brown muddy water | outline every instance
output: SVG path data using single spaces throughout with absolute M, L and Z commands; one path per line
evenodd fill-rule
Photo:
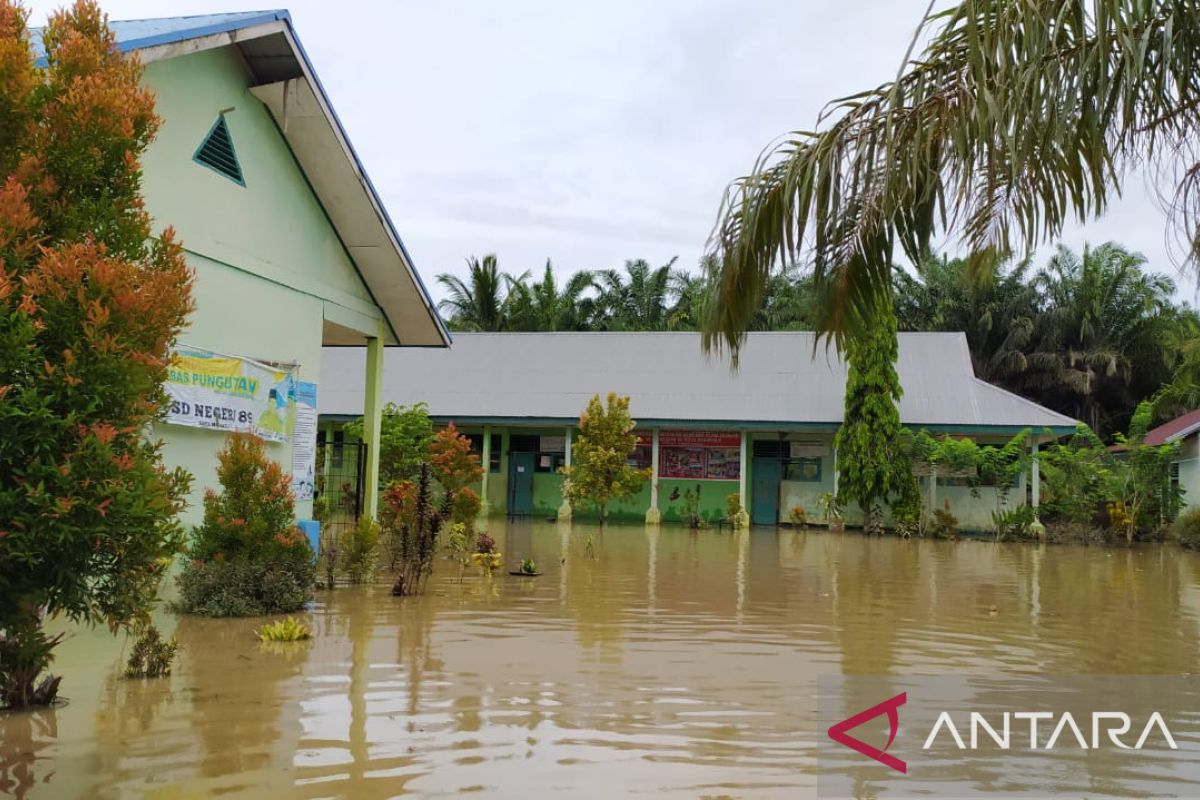
M 158 617 L 181 643 L 180 659 L 170 679 L 139 682 L 120 679 L 124 641 L 101 631 L 71 629 L 55 663 L 70 703 L 53 711 L 0 716 L 0 793 L 23 798 L 188 798 L 589 797 L 816 797 L 817 678 L 824 675 L 1186 674 L 1200 664 L 1200 558 L 1171 548 L 1113 549 L 908 541 L 768 530 L 741 533 L 612 527 L 602 533 L 586 526 L 492 522 L 491 529 L 510 565 L 531 556 L 545 573 L 538 578 L 459 576 L 448 563 L 441 563 L 425 597 L 392 599 L 386 583 L 319 593 L 308 619 L 316 634 L 312 642 L 264 647 L 251 636 L 257 621 Z M 1086 792 L 1095 796 L 1191 795 L 1148 768 Z M 967 777 L 958 788 L 986 794 L 988 786 Z M 889 787 L 885 779 L 857 793 L 869 797 Z M 588 534 L 595 537 L 596 559 L 584 554 Z

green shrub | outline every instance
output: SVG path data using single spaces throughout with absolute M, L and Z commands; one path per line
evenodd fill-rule
M 275 613 L 290 613 L 301 609 L 311 600 L 316 571 L 315 563 L 293 561 L 259 562 L 244 561 L 232 562 L 215 560 L 207 562 L 193 562 L 180 575 L 177 581 L 179 596 L 173 607 L 176 611 L 214 617 L 259 616 Z
M 177 579 L 180 596 L 174 607 L 180 611 L 211 616 L 240 616 L 295 611 L 310 600 L 316 573 L 313 552 L 304 534 L 294 524 L 294 506 L 289 477 L 276 462 L 266 456 L 263 441 L 248 434 L 234 433 L 218 456 L 217 476 L 224 492 L 207 491 L 204 500 L 204 517 L 189 551 L 190 559 Z
M 291 642 L 312 639 L 312 631 L 308 626 L 293 617 L 288 618 L 264 624 L 256 632 L 257 637 L 264 642 Z
M 1170 532 L 1173 538 L 1177 538 L 1181 545 L 1190 549 L 1200 548 L 1200 507 L 1193 507 L 1187 509 L 1179 514 L 1171 525 Z
M 957 539 L 959 531 L 959 520 L 950 510 L 950 503 L 946 501 L 944 507 L 940 509 L 935 509 L 932 513 L 932 518 L 928 530 L 931 537 L 939 539 Z
M 178 643 L 174 638 L 165 641 L 156 627 L 152 625 L 147 625 L 139 631 L 126 666 L 125 674 L 126 678 L 148 678 L 169 676 L 173 662 L 177 653 Z
M 742 507 L 739 493 L 729 493 L 725 499 L 725 513 L 726 521 L 730 523 L 734 528 L 740 527 L 741 521 Z
M 376 570 L 381 529 L 378 523 L 364 515 L 346 538 L 346 544 L 344 548 L 344 571 L 349 581 L 354 584 L 370 581 L 374 576 Z
M 1037 519 L 1033 508 L 1027 505 L 1020 505 L 1011 509 L 993 512 L 992 518 L 995 529 L 995 534 L 998 541 L 1014 540 L 1025 541 L 1035 538 L 1032 526 Z

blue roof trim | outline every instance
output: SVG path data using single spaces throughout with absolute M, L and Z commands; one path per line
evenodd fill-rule
M 453 338 L 439 312 L 411 256 L 342 124 L 296 31 L 289 10 L 276 10 L 110 22 L 110 27 L 116 35 L 118 48 L 124 53 L 247 28 L 278 21 L 285 22 L 296 45 L 300 59 L 316 84 L 316 89 L 330 110 L 333 122 L 346 145 L 350 156 L 384 222 L 409 266 L 433 320 L 447 343 L 453 343 Z M 46 67 L 46 58 L 40 29 L 31 29 L 31 43 L 37 55 L 37 66 Z

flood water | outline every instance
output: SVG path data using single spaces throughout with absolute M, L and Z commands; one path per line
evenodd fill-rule
M 0 715 L 0 793 L 31 798 L 353 797 L 744 797 L 789 798 L 816 796 L 817 682 L 822 675 L 1187 674 L 1200 664 L 1200 558 L 1173 548 L 1115 549 L 955 543 L 755 529 L 744 533 L 631 528 L 492 522 L 490 528 L 511 566 L 530 556 L 544 573 L 539 578 L 459 576 L 457 569 L 443 562 L 424 597 L 393 599 L 387 583 L 321 592 L 308 618 L 316 637 L 308 643 L 262 647 L 251 634 L 259 620 L 208 620 L 159 614 L 160 625 L 177 636 L 182 648 L 174 676 L 160 681 L 121 680 L 123 642 L 102 631 L 72 630 L 55 665 L 70 703 L 50 712 Z M 1193 795 L 1194 791 L 1158 781 L 1151 770 L 1088 792 L 1094 796 Z M 594 537 L 595 559 L 585 553 L 588 534 Z M 967 777 L 960 788 L 980 791 Z

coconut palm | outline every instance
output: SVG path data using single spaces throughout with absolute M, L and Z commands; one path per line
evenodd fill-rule
M 437 276 L 436 281 L 447 290 L 448 296 L 438 303 L 440 311 L 448 313 L 452 327 L 462 330 L 487 331 L 502 331 L 505 326 L 505 291 L 506 277 L 500 272 L 495 254 L 489 254 L 480 259 L 473 256 L 467 259 L 468 273 L 466 282 L 457 276 L 443 273 Z
M 891 279 L 891 263 L 901 252 L 915 264 L 936 236 L 959 235 L 965 252 L 1025 250 L 1057 238 L 1067 222 L 1102 214 L 1134 166 L 1149 170 L 1170 186 L 1168 204 L 1186 259 L 1196 263 L 1196 221 L 1200 213 L 1200 170 L 1195 167 L 1200 121 L 1200 4 L 1185 0 L 964 0 L 921 21 L 895 80 L 833 103 L 820 117 L 815 130 L 794 131 L 766 150 L 748 176 L 735 181 L 726 195 L 711 245 L 721 265 L 704 339 L 706 349 L 737 348 L 754 315 L 775 263 L 807 254 L 824 301 L 818 324 L 837 339 L 860 328 Z M 935 30 L 917 58 L 910 58 L 928 28 Z

